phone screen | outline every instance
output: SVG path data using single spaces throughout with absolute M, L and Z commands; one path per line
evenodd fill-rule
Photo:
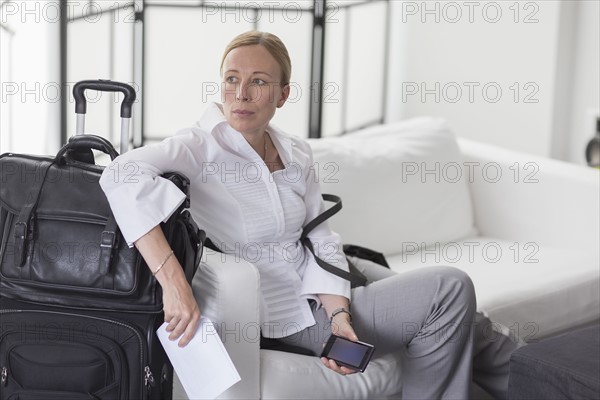
M 322 356 L 335 360 L 338 364 L 362 371 L 365 370 L 374 350 L 373 346 L 369 344 L 361 342 L 354 342 L 338 336 L 332 335 L 329 339 L 324 349 Z

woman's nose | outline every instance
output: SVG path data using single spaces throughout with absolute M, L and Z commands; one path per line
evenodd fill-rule
M 236 100 L 244 102 L 250 101 L 251 99 L 248 91 L 249 85 L 245 83 L 241 83 L 237 85 L 236 90 Z

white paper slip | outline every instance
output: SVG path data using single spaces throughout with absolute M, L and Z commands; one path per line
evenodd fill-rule
M 166 330 L 168 323 L 164 323 L 157 331 L 158 336 L 189 399 L 214 399 L 241 379 L 222 342 L 212 322 L 207 318 L 201 317 L 200 325 L 194 337 L 187 346 L 180 348 L 178 344 L 179 339 L 175 341 L 168 340 L 169 334 Z

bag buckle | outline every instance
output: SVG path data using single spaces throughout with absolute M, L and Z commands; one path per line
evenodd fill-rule
M 22 240 L 25 240 L 27 235 L 28 228 L 28 224 L 25 222 L 17 222 L 16 224 L 15 222 L 14 234 L 15 238 Z
M 114 248 L 116 235 L 115 232 L 107 231 L 103 231 L 101 235 L 100 243 L 100 247 L 109 248 Z
M 101 235 L 100 242 L 99 267 L 99 273 L 102 275 L 107 275 L 109 272 L 111 260 L 113 255 L 113 251 L 115 247 L 116 239 L 116 233 L 112 231 L 103 231 Z M 108 278 L 105 282 L 105 288 L 109 289 L 113 289 L 113 283 L 111 278 Z
M 28 231 L 29 226 L 27 222 L 20 221 L 15 223 L 14 234 L 15 238 L 15 242 L 14 263 L 16 267 L 20 267 L 23 265 L 25 258 L 25 244 L 27 239 Z

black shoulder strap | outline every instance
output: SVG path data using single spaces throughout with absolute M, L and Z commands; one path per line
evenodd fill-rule
M 308 223 L 303 230 L 300 239 L 303 244 L 313 255 L 317 263 L 320 267 L 333 274 L 351 282 L 352 286 L 362 286 L 366 285 L 366 279 L 352 274 L 334 266 L 324 261 L 315 254 L 312 243 L 308 237 L 308 234 L 317 226 L 341 210 L 342 206 L 341 198 L 335 195 L 329 194 L 323 194 L 323 200 L 336 203 L 332 207 L 326 210 Z
M 340 197 L 335 195 L 329 194 L 322 194 L 323 200 L 332 202 L 336 203 L 331 207 L 316 217 L 307 224 L 304 228 L 301 236 L 301 240 L 305 237 L 317 226 L 326 220 L 334 215 L 342 209 L 342 201 Z
M 356 245 L 350 244 L 344 244 L 343 249 L 346 256 L 353 256 L 362 259 L 368 260 L 380 265 L 389 269 L 390 267 L 383 253 L 378 252 L 371 249 Z

